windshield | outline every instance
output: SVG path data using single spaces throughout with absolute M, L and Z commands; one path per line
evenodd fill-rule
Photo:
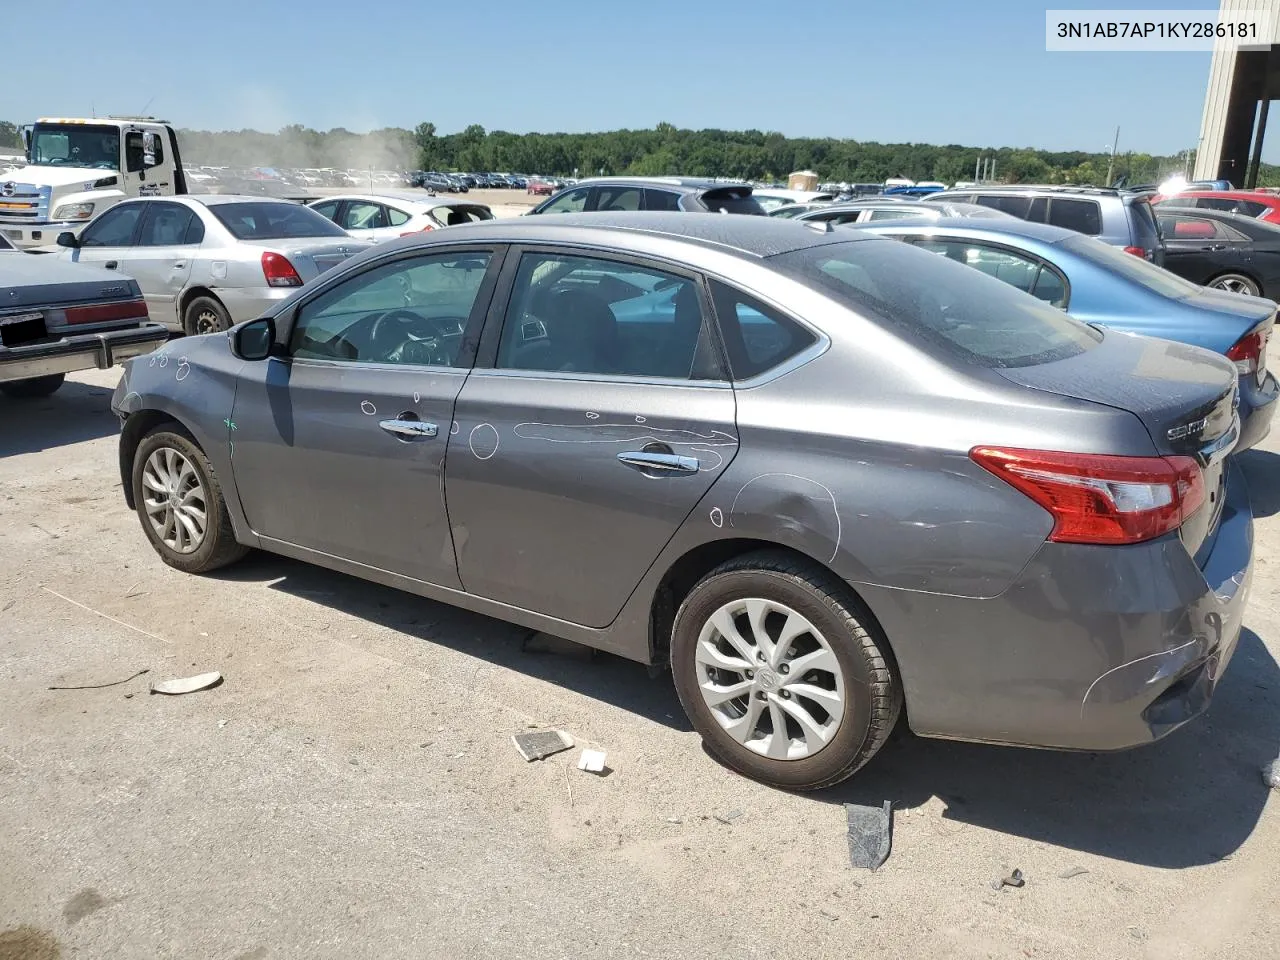
M 111 170 L 120 170 L 120 131 L 116 126 L 79 124 L 37 124 L 32 131 L 30 161 L 34 164 L 67 166 Z
M 810 247 L 769 259 L 774 266 L 821 290 L 859 314 L 962 360 L 990 367 L 1028 366 L 1073 357 L 1093 347 L 1101 338 L 1095 330 L 1031 296 L 967 266 L 898 242 L 873 239 Z
M 1081 235 L 1069 237 L 1059 243 L 1062 247 L 1106 269 L 1138 284 L 1160 295 L 1176 299 L 1185 299 L 1202 291 L 1201 287 L 1145 260 L 1099 240 Z
M 311 208 L 288 202 L 239 202 L 210 205 L 209 210 L 238 240 L 269 240 L 291 238 L 339 237 L 349 236 L 344 230 Z

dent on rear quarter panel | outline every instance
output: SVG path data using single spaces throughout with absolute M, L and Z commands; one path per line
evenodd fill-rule
M 235 357 L 226 346 L 226 334 L 213 334 L 206 336 L 180 338 L 134 361 L 128 373 L 128 384 L 119 406 L 131 414 L 143 410 L 154 410 L 170 415 L 190 432 L 209 460 L 219 480 L 238 536 L 248 532 L 235 484 L 231 458 L 235 426 L 229 419 L 232 411 L 238 372 L 244 362 Z

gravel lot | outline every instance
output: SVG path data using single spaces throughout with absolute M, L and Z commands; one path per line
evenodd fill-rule
M 214 577 L 190 578 L 161 565 L 120 496 L 109 394 L 119 371 L 81 374 L 48 401 L 0 406 L 0 960 L 46 958 L 680 957 L 1275 958 L 1280 937 L 1280 818 L 1258 770 L 1280 751 L 1280 516 L 1280 438 L 1243 457 L 1256 499 L 1257 569 L 1244 637 L 1210 714 L 1158 745 L 1122 755 L 1066 755 L 901 738 L 851 783 L 819 795 L 794 796 L 766 789 L 717 767 L 688 728 L 667 678 L 650 680 L 644 667 L 605 656 L 523 652 L 517 628 L 291 561 L 260 554 Z M 843 801 L 876 803 L 895 802 L 894 853 L 876 874 L 848 868 Z M 564 728 L 581 744 L 608 750 L 609 776 L 577 772 L 577 750 L 526 765 L 509 738 L 536 725 Z M 148 696 L 149 680 L 222 670 L 222 686 L 185 697 Z M 1018 866 L 1028 879 L 1023 889 L 992 890 L 991 881 Z M 105 689 L 49 690 L 121 680 L 145 668 L 151 674 Z

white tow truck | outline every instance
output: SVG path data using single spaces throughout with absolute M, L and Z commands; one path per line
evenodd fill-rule
M 175 132 L 170 123 L 147 117 L 110 117 L 102 118 L 44 118 L 23 129 L 27 165 L 0 176 L 0 233 L 20 250 L 53 244 L 61 232 L 77 233 L 90 220 L 119 201 L 133 197 L 184 194 L 188 192 Z

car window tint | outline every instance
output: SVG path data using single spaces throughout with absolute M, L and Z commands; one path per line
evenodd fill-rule
M 587 257 L 549 254 L 527 254 L 522 257 L 505 318 L 497 361 L 498 368 L 689 379 L 701 337 L 703 319 L 695 283 L 665 272 L 624 263 Z
M 272 201 L 245 201 L 210 205 L 209 210 L 237 239 L 246 240 L 328 237 L 347 237 L 345 230 L 308 207 L 293 203 Z
M 493 215 L 486 207 L 478 205 L 442 205 L 431 210 L 431 216 L 443 226 L 451 226 L 493 219 Z
M 816 341 L 814 334 L 798 323 L 746 294 L 718 281 L 712 281 L 711 286 L 718 322 L 729 358 L 730 366 L 734 380 L 744 380 L 760 375 L 792 358 Z
M 141 131 L 132 131 L 125 134 L 125 150 L 126 172 L 137 172 L 143 169 L 143 139 Z
M 205 228 L 203 223 L 199 216 L 193 213 L 183 243 L 192 245 L 201 243 L 205 236 Z
M 190 222 L 194 216 L 189 209 L 179 204 L 171 203 L 154 203 L 149 205 L 138 236 L 137 246 L 168 246 L 185 244 Z
M 644 194 L 645 209 L 652 211 L 679 211 L 679 195 L 669 191 L 653 189 L 645 189 Z
M 410 215 L 402 210 L 391 207 L 386 207 L 385 212 L 389 225 L 397 227 L 405 224 L 410 220 Z
M 1053 225 L 1088 235 L 1095 236 L 1101 233 L 1101 217 L 1100 206 L 1096 201 L 1059 198 L 1055 197 L 1050 202 L 1048 222 Z
M 749 188 L 718 188 L 705 192 L 701 197 L 701 201 L 707 208 L 709 212 L 727 214 L 765 215 L 765 210 L 750 192 Z
M 1065 278 L 1054 269 L 1045 264 L 1041 266 L 1031 291 L 1032 295 L 1041 300 L 1061 309 L 1066 309 L 1068 305 L 1068 291 Z
M 870 211 L 869 220 L 874 221 L 910 219 L 921 219 L 931 216 L 928 211 L 913 208 L 905 204 L 902 209 L 890 209 L 886 208 L 874 209 Z M 837 222 L 843 223 L 847 220 L 841 219 Z
M 989 195 L 979 195 L 975 198 L 977 204 L 999 210 L 1024 219 L 1028 217 L 1033 198 L 1025 195 L 1015 195 L 993 194 Z
M 544 214 L 567 213 L 574 213 L 583 211 L 591 188 L 581 188 L 568 191 L 549 201 L 539 212 Z
M 1031 222 L 1044 223 L 1049 221 L 1049 202 L 1048 198 L 1042 197 L 1034 197 L 1032 200 L 1025 218 Z
M 337 211 L 340 201 L 327 201 L 311 205 L 311 208 L 325 217 L 331 220 L 335 220 Z
M 490 260 L 487 251 L 413 257 L 359 273 L 301 306 L 290 338 L 290 353 L 296 358 L 352 361 L 356 362 L 445 366 L 456 365 L 463 335 Z
M 821 290 L 856 313 L 908 339 L 957 359 L 986 366 L 1003 367 L 1034 365 L 1071 357 L 1094 347 L 1101 335 L 1062 312 L 946 256 L 928 255 L 908 244 L 865 240 L 810 247 L 771 258 L 770 263 L 787 274 Z
M 1161 200 L 1157 206 L 1161 208 L 1174 208 L 1181 209 L 1196 208 L 1201 202 L 1201 198 L 1180 196 L 1176 196 Z
M 377 203 L 362 201 L 348 201 L 341 217 L 340 226 L 347 230 L 358 229 L 380 229 L 389 226 L 385 206 Z
M 594 208 L 597 211 L 635 211 L 641 209 L 641 193 L 640 188 L 615 186 L 596 187 L 597 195 Z
M 103 214 L 83 231 L 80 238 L 81 247 L 123 246 L 130 244 L 145 204 L 140 203 L 118 205 Z

